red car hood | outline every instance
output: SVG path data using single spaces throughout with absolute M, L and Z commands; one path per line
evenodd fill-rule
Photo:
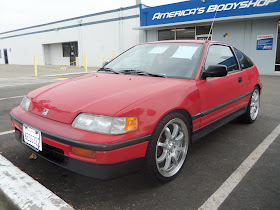
M 179 79 L 173 79 L 153 77 L 144 76 L 122 75 L 100 73 L 96 73 L 85 76 L 72 79 L 62 82 L 49 85 L 30 92 L 28 95 L 32 100 L 29 111 L 42 117 L 44 109 L 49 109 L 46 118 L 65 123 L 71 123 L 77 115 L 81 112 L 91 113 L 100 115 L 113 116 L 122 109 L 146 97 L 161 91 L 180 85 L 185 85 L 190 81 Z

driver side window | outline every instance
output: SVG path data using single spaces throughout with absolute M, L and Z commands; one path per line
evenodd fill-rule
M 239 68 L 236 60 L 230 48 L 226 46 L 218 45 L 211 45 L 209 49 L 205 64 L 205 69 L 206 69 L 211 65 L 223 65 L 227 66 L 227 72 L 239 70 Z

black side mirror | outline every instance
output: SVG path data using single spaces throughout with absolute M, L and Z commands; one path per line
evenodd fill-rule
M 202 73 L 202 78 L 205 79 L 208 77 L 222 77 L 227 75 L 227 66 L 223 65 L 210 65 L 207 69 L 207 70 Z

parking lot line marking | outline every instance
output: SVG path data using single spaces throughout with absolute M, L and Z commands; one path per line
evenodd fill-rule
M 13 87 L 25 85 L 34 84 L 36 83 L 20 83 L 22 84 L 10 85 L 1 85 L 0 88 L 7 87 Z
M 0 98 L 0 102 L 2 100 L 12 99 L 17 98 L 24 97 L 24 95 L 20 96 L 17 96 L 4 98 Z
M 70 78 L 55 78 L 57 79 L 53 79 L 56 80 L 61 81 L 69 79 Z
M 11 134 L 9 133 L 14 133 L 14 130 L 9 130 L 11 131 L 0 132 L 0 136 L 2 135 Z
M 219 207 L 234 189 L 259 159 L 263 154 L 279 135 L 280 133 L 280 123 L 263 141 L 243 162 L 231 175 L 208 199 L 199 209 L 200 210 L 205 210 L 212 209 L 210 210 L 218 209 Z
M 67 75 L 84 74 L 88 74 L 94 72 L 95 72 L 97 71 L 93 71 L 91 72 L 75 72 L 60 74 L 46 75 L 39 76 L 42 77 L 50 77 L 61 76 L 64 75 L 62 76 Z
M 72 210 L 73 208 L 68 204 L 60 198 L 45 187 L 15 166 L 5 158 L 0 155 L 0 189 L 8 199 L 13 205 L 20 209 L 59 209 Z
M 43 82 L 29 83 L 22 83 L 14 85 L 0 85 L 0 88 L 13 87 L 15 87 L 27 85 L 37 85 L 46 84 L 54 82 L 55 81 L 51 81 L 47 82 L 45 81 Z

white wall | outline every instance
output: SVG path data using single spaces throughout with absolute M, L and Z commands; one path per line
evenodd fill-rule
M 139 25 L 139 19 L 130 19 L 124 20 L 117 22 L 109 22 L 81 28 L 82 37 L 79 41 L 79 52 L 83 51 L 83 54 L 87 54 L 88 62 L 88 66 L 101 66 L 103 62 L 103 55 L 106 61 L 108 61 L 122 52 L 135 45 L 139 43 L 139 31 L 132 29 L 138 25 Z
M 70 65 L 70 57 L 63 57 L 63 54 L 62 43 L 57 43 L 59 44 L 50 44 L 49 47 L 49 60 L 46 59 L 45 62 L 51 63 L 51 65 Z
M 277 30 L 278 18 L 272 19 L 257 19 L 244 21 L 228 22 L 221 23 L 217 21 L 214 25 L 213 34 L 213 40 L 225 42 L 234 46 L 242 51 L 251 58 L 258 68 L 261 73 L 274 73 L 276 53 L 277 41 Z M 270 35 L 274 35 L 273 44 L 273 50 L 256 50 L 257 42 L 257 35 Z M 222 36 L 227 33 L 231 36 L 226 39 Z
M 3 49 L 0 49 L 1 53 L 0 51 L 1 56 L 0 60 L 0 64 L 4 64 L 4 53 Z
M 37 54 L 42 54 L 42 49 L 40 40 L 36 39 L 37 38 L 33 36 L 35 35 L 32 35 L 28 36 L 24 36 L 12 39 L 6 39 L 0 40 L 0 49 L 2 50 L 6 48 L 7 47 L 9 64 L 15 64 L 32 65 L 34 61 L 34 55 Z M 4 58 L 3 60 L 2 64 L 3 62 L 4 64 Z
M 69 63 L 70 58 L 63 58 L 62 53 L 62 44 L 60 43 L 78 41 L 78 49 L 81 59 L 81 63 L 83 66 L 83 54 L 87 54 L 88 62 L 88 66 L 100 66 L 103 62 L 103 56 L 108 60 L 134 45 L 138 44 L 140 41 L 139 31 L 132 29 L 140 26 L 140 18 L 134 18 L 117 21 L 111 21 L 113 19 L 130 16 L 139 15 L 140 11 L 138 6 L 133 8 L 125 9 L 120 9 L 115 11 L 88 17 L 81 18 L 60 23 L 58 23 L 22 30 L 15 32 L 11 32 L 4 34 L 0 34 L 0 48 L 2 52 L 2 58 L 0 58 L 0 64 L 4 62 L 3 48 L 11 49 L 10 53 L 8 49 L 9 64 L 33 65 L 34 59 L 34 55 L 37 55 L 38 65 L 44 65 L 44 60 L 48 61 L 50 58 L 52 63 Z M 11 36 L 34 32 L 36 33 L 27 35 L 8 38 Z M 95 22 L 95 24 L 84 26 L 79 26 L 80 23 L 85 24 Z M 51 31 L 41 33 L 37 33 L 37 31 L 56 29 Z M 63 27 L 72 26 L 70 25 L 75 25 L 79 27 L 63 29 Z M 44 48 L 45 45 L 49 45 L 49 49 Z M 102 22 L 107 20 L 111 22 Z

